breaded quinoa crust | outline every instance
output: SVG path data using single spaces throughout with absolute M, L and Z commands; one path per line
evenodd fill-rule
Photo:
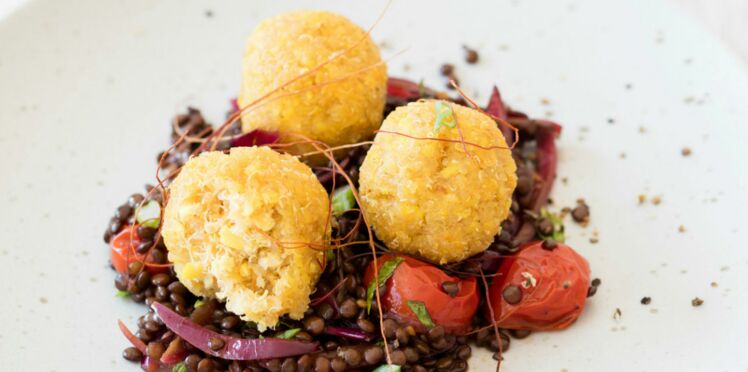
M 433 140 L 415 140 L 398 134 L 379 132 L 360 170 L 360 189 L 364 212 L 379 238 L 392 250 L 418 255 L 440 263 L 455 262 L 485 250 L 500 230 L 502 222 L 508 215 L 516 182 L 516 165 L 509 149 L 495 149 L 487 150 L 467 145 L 468 157 L 462 144 Z M 434 130 L 437 100 L 422 100 L 398 108 L 385 119 L 381 129 L 411 136 L 441 139 L 460 140 L 458 128 L 441 127 Z M 451 107 L 465 141 L 484 146 L 506 146 L 506 142 L 493 119 L 478 111 L 453 103 L 441 102 Z
M 214 152 L 204 153 L 188 161 L 170 187 L 170 198 L 165 211 L 162 234 L 169 251 L 169 257 L 181 282 L 193 293 L 203 296 L 213 296 L 226 301 L 226 308 L 247 320 L 256 322 L 260 329 L 274 326 L 282 315 L 288 314 L 291 318 L 301 319 L 309 303 L 309 296 L 321 272 L 323 254 L 318 250 L 310 249 L 306 243 L 322 244 L 329 234 L 328 211 L 328 196 L 309 168 L 290 155 L 277 153 L 266 147 L 232 148 L 230 153 Z

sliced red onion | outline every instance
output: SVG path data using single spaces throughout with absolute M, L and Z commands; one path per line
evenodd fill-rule
M 546 204 L 556 176 L 557 164 L 557 154 L 555 142 L 556 133 L 552 132 L 542 131 L 537 133 L 536 137 L 537 149 L 536 163 L 538 176 L 541 178 L 541 186 L 538 188 L 534 197 L 533 209 L 537 212 Z
M 488 114 L 492 115 L 500 119 L 505 120 L 508 118 L 507 110 L 503 102 L 498 88 L 494 86 L 489 102 L 485 110 Z
M 503 102 L 498 88 L 494 86 L 489 102 L 485 110 L 488 114 L 502 120 L 507 120 L 508 116 L 507 109 Z M 509 128 L 504 125 L 499 125 L 499 129 L 500 129 L 507 143 L 512 143 L 514 140 L 514 133 L 511 128 Z
M 325 327 L 325 333 L 329 335 L 347 338 L 357 340 L 367 341 L 371 341 L 374 337 L 372 334 L 358 329 L 353 328 L 330 326 Z
M 388 96 L 397 98 L 408 101 L 409 100 L 416 100 L 422 97 L 422 92 L 424 96 L 432 96 L 436 94 L 432 89 L 426 88 L 415 82 L 404 79 L 389 77 L 387 84 L 387 92 Z
M 151 358 L 147 356 L 144 356 L 141 361 L 141 367 L 144 371 L 151 372 L 158 372 L 161 366 L 160 365 L 158 361 L 158 360 Z
M 241 147 L 260 146 L 272 144 L 276 143 L 279 140 L 280 136 L 278 132 L 267 131 L 259 129 L 256 129 L 251 131 L 236 138 L 232 139 L 231 143 L 231 147 Z
M 232 337 L 217 333 L 198 325 L 187 318 L 183 317 L 167 307 L 157 302 L 153 302 L 152 307 L 159 317 L 168 328 L 187 342 L 209 355 L 229 360 L 252 360 L 278 358 L 300 355 L 316 351 L 319 347 L 317 342 L 312 343 L 272 338 L 258 339 L 248 339 Z M 211 349 L 208 345 L 211 339 L 219 339 L 224 342 L 224 347 L 217 351 Z
M 232 100 L 231 98 L 231 113 L 234 113 L 240 110 L 240 109 L 237 98 L 233 98 Z
M 507 118 L 510 119 L 529 119 L 529 116 L 523 112 L 510 109 L 508 109 L 507 114 Z

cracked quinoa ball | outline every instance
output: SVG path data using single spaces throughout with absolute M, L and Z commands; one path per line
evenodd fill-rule
M 313 68 L 358 43 L 356 47 L 319 70 L 289 85 L 271 97 L 307 88 L 317 84 L 340 78 L 355 71 L 380 64 L 361 73 L 331 84 L 275 100 L 248 112 L 242 118 L 242 128 L 244 132 L 259 129 L 281 132 L 281 141 L 290 142 L 300 139 L 282 135 L 290 132 L 299 133 L 332 146 L 358 142 L 371 136 L 381 123 L 386 96 L 386 66 L 382 62 L 378 48 L 364 30 L 340 15 L 323 11 L 296 11 L 280 14 L 262 21 L 250 36 L 244 53 L 241 87 L 238 101 L 241 108 L 286 82 Z M 293 148 L 291 152 L 297 153 L 314 150 L 310 145 Z
M 162 234 L 179 280 L 196 295 L 214 297 L 226 301 L 227 309 L 241 316 L 243 320 L 256 322 L 261 330 L 275 326 L 280 317 L 287 314 L 294 319 L 301 319 L 309 303 L 309 296 L 321 272 L 323 253 L 298 242 L 311 242 L 322 244 L 331 231 L 328 222 L 328 195 L 309 168 L 290 155 L 278 153 L 266 147 L 232 148 L 230 153 L 208 152 L 189 160 L 170 187 L 169 199 L 165 210 Z M 286 243 L 282 248 L 277 242 Z
M 432 140 L 416 140 L 396 134 L 379 132 L 360 169 L 360 193 L 365 213 L 377 236 L 392 250 L 421 256 L 440 263 L 455 262 L 484 251 L 500 231 L 501 224 L 508 215 L 516 182 L 516 165 L 509 150 L 505 149 L 486 150 L 467 145 L 470 156 L 466 156 L 463 144 Z M 459 140 L 458 128 L 444 125 L 435 130 L 436 109 L 451 107 L 453 113 L 443 122 L 456 121 L 466 141 L 485 146 L 507 146 L 504 138 L 493 119 L 478 111 L 456 104 L 432 100 L 422 100 L 398 108 L 385 119 L 381 129 L 417 137 Z

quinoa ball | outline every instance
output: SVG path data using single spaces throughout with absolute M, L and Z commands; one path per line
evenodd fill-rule
M 259 129 L 281 132 L 281 142 L 292 142 L 300 139 L 282 133 L 299 133 L 332 146 L 358 142 L 371 136 L 381 123 L 386 96 L 386 66 L 382 62 L 378 48 L 364 30 L 340 15 L 323 11 L 294 11 L 280 14 L 262 21 L 250 36 L 244 54 L 241 87 L 238 102 L 243 107 L 288 81 L 312 69 L 358 43 L 356 47 L 310 75 L 292 83 L 271 97 L 308 88 L 314 85 L 341 78 L 345 75 L 372 66 L 376 66 L 344 80 L 272 101 L 248 112 L 242 116 L 242 128 L 244 132 Z M 296 153 L 314 150 L 311 146 L 296 146 L 290 150 Z
M 365 215 L 378 237 L 393 251 L 418 255 L 439 263 L 455 262 L 484 251 L 500 231 L 502 223 L 508 215 L 516 182 L 516 165 L 509 149 L 483 149 L 467 144 L 468 156 L 462 143 L 453 143 L 437 140 L 418 140 L 396 134 L 379 132 L 360 169 L 360 195 Z M 458 129 L 462 131 L 465 141 L 484 146 L 507 146 L 504 138 L 493 119 L 478 111 L 457 104 L 432 100 L 422 100 L 398 108 L 387 117 L 382 125 L 381 130 L 417 137 L 460 141 Z M 436 109 L 440 105 L 449 105 L 452 110 L 451 118 L 458 124 L 453 128 L 446 126 L 435 129 Z
M 328 195 L 307 166 L 288 154 L 280 154 L 266 147 L 232 148 L 230 153 L 207 152 L 189 160 L 169 188 L 169 198 L 164 214 L 162 234 L 179 280 L 195 295 L 213 297 L 226 301 L 226 308 L 239 315 L 243 320 L 256 322 L 261 330 L 275 326 L 280 317 L 287 314 L 294 319 L 301 319 L 310 302 L 309 297 L 321 272 L 323 253 L 303 242 L 321 245 L 330 233 L 328 218 Z

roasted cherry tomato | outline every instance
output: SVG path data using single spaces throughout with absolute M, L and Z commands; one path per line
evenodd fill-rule
M 554 249 L 544 248 L 542 240 L 523 245 L 516 255 L 504 259 L 489 290 L 489 300 L 494 312 L 494 318 L 500 328 L 541 331 L 564 329 L 576 320 L 584 309 L 590 282 L 590 270 L 587 261 L 567 245 L 557 243 Z M 486 305 L 485 312 L 486 318 L 490 318 L 490 311 Z
M 137 226 L 127 226 L 110 240 L 111 261 L 116 270 L 121 273 L 127 274 L 129 264 L 135 261 L 144 262 L 145 255 L 137 253 L 135 250 L 142 241 L 137 234 Z M 162 267 L 146 266 L 146 270 L 151 273 L 156 273 L 165 272 L 168 268 Z
M 404 259 L 397 267 L 381 291 L 382 310 L 390 317 L 402 323 L 409 324 L 420 330 L 424 331 L 425 327 L 408 305 L 408 301 L 419 301 L 423 303 L 434 323 L 441 326 L 448 332 L 456 333 L 466 331 L 469 327 L 479 304 L 479 297 L 475 278 L 461 279 L 449 276 L 433 265 L 405 256 L 384 255 L 378 258 L 379 269 L 387 261 L 396 257 L 400 257 Z M 374 266 L 373 261 L 367 268 L 364 278 L 367 287 L 374 279 Z M 447 294 L 447 289 L 454 295 Z

